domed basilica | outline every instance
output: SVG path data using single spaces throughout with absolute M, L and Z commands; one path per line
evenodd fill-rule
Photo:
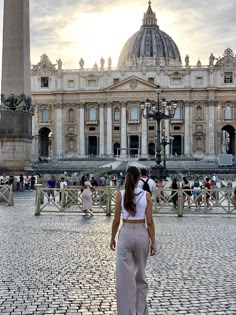
M 91 69 L 85 69 L 83 57 L 79 61 L 77 70 L 64 69 L 61 59 L 57 60 L 57 65 L 53 64 L 45 53 L 37 64 L 32 66 L 31 80 L 33 102 L 36 106 L 33 127 L 33 160 L 49 157 L 53 160 L 72 158 L 81 158 L 89 156 L 131 158 L 135 157 L 146 158 L 155 156 L 156 136 L 156 121 L 144 118 L 140 105 L 140 101 L 148 99 L 157 101 L 157 84 L 161 87 L 160 99 L 166 98 L 167 103 L 172 101 L 176 102 L 177 106 L 174 117 L 161 121 L 161 132 L 168 140 L 166 151 L 167 156 L 179 156 L 215 160 L 221 153 L 235 156 L 236 150 L 235 123 L 236 117 L 236 57 L 231 49 L 227 48 L 221 57 L 215 58 L 212 52 L 209 56 L 209 65 L 202 65 L 200 59 L 195 65 L 191 65 L 188 54 L 182 62 L 178 47 L 172 38 L 159 28 L 156 17 L 149 0 L 148 9 L 144 15 L 141 27 L 135 34 L 128 39 L 121 51 L 117 67 L 113 67 L 111 57 L 106 62 L 103 58 Z

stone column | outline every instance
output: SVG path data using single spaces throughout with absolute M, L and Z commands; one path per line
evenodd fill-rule
M 111 103 L 108 103 L 107 106 L 107 152 L 108 156 L 112 156 L 113 155 L 112 140 L 112 110 Z
M 122 102 L 121 111 L 121 149 L 127 149 L 127 121 L 126 117 L 127 113 L 127 104 L 124 102 Z M 122 158 L 126 158 L 127 154 L 127 151 L 123 150 L 121 150 L 121 154 L 120 157 Z
M 143 158 L 147 158 L 148 153 L 147 150 L 148 134 L 148 124 L 147 119 L 144 118 L 142 114 L 141 129 L 142 127 L 141 133 L 142 131 L 141 136 L 141 157 Z M 146 112 L 146 109 L 145 110 Z
M 63 129 L 63 111 L 61 103 L 56 106 L 56 130 L 55 134 L 56 150 L 56 158 L 59 159 L 63 157 L 63 140 L 64 136 Z
M 33 136 L 31 152 L 32 160 L 34 161 L 38 161 L 39 155 L 38 153 L 39 149 L 39 140 L 38 142 L 39 135 L 37 133 L 37 129 L 35 125 L 35 119 L 33 119 L 32 124 L 32 132 Z
M 214 121 L 215 115 L 215 110 L 214 101 L 209 101 L 208 104 L 208 112 L 207 131 L 206 139 L 207 149 L 207 154 L 208 154 L 210 159 L 215 158 L 215 125 Z
M 104 105 L 105 104 L 101 103 L 99 105 L 99 155 L 102 156 L 104 155 L 105 151 L 105 136 L 104 129 L 105 131 L 104 120 Z
M 85 155 L 85 106 L 84 104 L 80 104 L 80 121 L 79 126 L 80 124 L 80 151 L 79 153 L 81 157 L 84 157 Z
M 191 132 L 190 115 L 190 104 L 187 102 L 186 101 L 184 108 L 184 124 L 185 122 L 184 129 L 184 153 L 187 157 L 188 156 L 191 154 Z

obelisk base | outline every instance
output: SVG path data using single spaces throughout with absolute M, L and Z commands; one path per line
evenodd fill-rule
M 32 115 L 28 113 L 20 112 L 12 112 L 4 111 L 0 113 L 0 171 L 23 171 L 31 166 L 31 159 L 32 137 Z

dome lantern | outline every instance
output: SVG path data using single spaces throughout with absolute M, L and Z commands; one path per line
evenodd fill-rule
M 146 13 L 144 13 L 143 24 L 143 26 L 157 25 L 157 20 L 156 15 L 152 10 L 151 5 L 151 1 L 149 1 L 148 4 L 149 4 L 148 9 Z

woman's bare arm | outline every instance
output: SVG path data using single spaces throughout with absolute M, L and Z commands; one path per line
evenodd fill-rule
M 155 255 L 156 251 L 155 236 L 155 227 L 153 219 L 152 210 L 152 202 L 151 197 L 149 193 L 147 193 L 147 205 L 146 214 L 147 228 L 151 242 L 151 250 L 150 254 L 151 256 Z
M 115 250 L 116 244 L 115 238 L 119 227 L 120 222 L 121 210 L 121 194 L 119 191 L 116 196 L 115 205 L 115 213 L 112 225 L 112 232 L 110 246 L 111 250 Z

